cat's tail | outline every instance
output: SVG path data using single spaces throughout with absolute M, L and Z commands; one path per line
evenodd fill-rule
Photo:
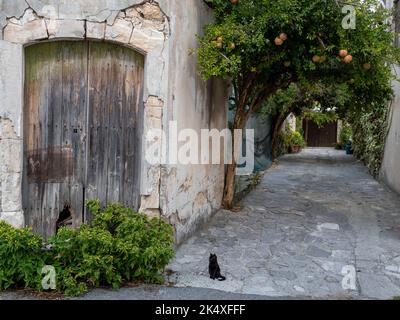
M 218 277 L 218 280 L 221 281 L 225 281 L 226 279 L 226 277 L 222 276 Z

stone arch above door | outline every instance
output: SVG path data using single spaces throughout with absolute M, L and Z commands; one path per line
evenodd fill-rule
M 48 6 L 46 10 L 51 18 L 43 17 L 38 14 L 30 7 L 26 9 L 21 17 L 12 17 L 7 19 L 7 22 L 3 29 L 4 34 L 3 40 L 14 43 L 27 44 L 38 41 L 57 39 L 91 39 L 113 41 L 133 48 L 146 54 L 150 53 L 163 45 L 169 34 L 169 23 L 168 19 L 159 6 L 153 2 L 146 2 L 139 5 L 135 5 L 115 13 L 108 17 L 102 22 L 97 21 L 97 19 L 58 19 L 55 13 L 56 9 Z
M 7 42 L 25 46 L 42 41 L 67 40 L 80 40 L 84 39 L 114 42 L 121 45 L 126 46 L 138 51 L 146 56 L 145 67 L 146 73 L 152 76 L 145 76 L 144 91 L 144 97 L 150 97 L 155 96 L 165 101 L 167 94 L 167 84 L 163 82 L 168 71 L 168 52 L 167 47 L 171 29 L 169 19 L 156 1 L 149 0 L 139 4 L 135 4 L 123 9 L 109 11 L 105 8 L 97 7 L 100 13 L 94 17 L 88 16 L 82 17 L 82 13 L 68 13 L 66 9 L 46 4 L 36 7 L 28 7 L 18 16 L 7 17 L 6 22 L 3 27 L 3 40 Z M 53 3 L 53 0 L 47 0 L 42 2 Z M 131 0 L 126 2 L 134 3 L 139 1 Z M 108 13 L 103 16 L 102 11 Z

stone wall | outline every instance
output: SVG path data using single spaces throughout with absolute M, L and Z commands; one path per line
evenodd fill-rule
M 157 1 L 129 0 L 1 0 L 0 5 L 0 66 L 0 180 L 0 218 L 8 221 L 19 227 L 24 225 L 21 203 L 22 152 L 23 138 L 22 128 L 23 94 L 23 47 L 42 41 L 54 41 L 62 39 L 111 41 L 137 50 L 146 56 L 145 65 L 143 137 L 152 128 L 167 129 L 169 121 L 177 120 L 179 128 L 192 128 L 198 130 L 208 128 L 226 129 L 226 114 L 227 84 L 216 80 L 205 83 L 197 74 L 195 57 L 188 55 L 188 50 L 196 46 L 195 33 L 201 33 L 204 25 L 211 17 L 211 10 L 200 0 L 161 0 Z M 148 164 L 144 158 L 145 150 L 142 150 L 141 169 L 141 211 L 151 215 L 162 216 L 175 226 L 178 243 L 221 206 L 224 171 L 224 165 L 174 166 Z
M 22 163 L 22 98 L 21 94 L 23 86 L 22 68 L 23 52 L 20 45 L 6 44 L 0 40 L 0 145 L 0 219 L 7 221 L 16 227 L 21 227 L 25 224 L 22 209 L 21 189 Z
M 389 129 L 387 138 L 385 146 L 385 152 L 382 164 L 381 173 L 381 179 L 389 186 L 394 190 L 400 193 L 400 85 L 396 80 L 393 84 L 395 95 L 393 102 L 392 102 L 389 120 Z M 396 67 L 397 75 L 400 71 L 400 67 Z
M 192 0 L 170 1 L 173 8 L 170 21 L 175 31 L 171 34 L 169 52 L 169 95 L 167 103 L 168 116 L 163 119 L 165 127 L 169 121 L 178 121 L 178 130 L 188 128 L 195 129 L 199 134 L 201 129 L 227 129 L 227 117 L 228 87 L 225 82 L 214 80 L 205 83 L 198 74 L 196 57 L 188 55 L 189 49 L 197 47 L 196 39 L 193 35 L 202 33 L 204 24 L 210 21 L 212 11 L 201 1 Z M 162 214 L 175 226 L 178 244 L 208 219 L 221 205 L 224 182 L 224 165 L 177 165 L 177 166 L 162 166 L 161 203 Z
M 385 151 L 380 174 L 380 178 L 391 188 L 399 193 L 400 193 L 400 85 L 398 81 L 393 81 L 393 87 L 395 95 L 391 105 L 389 120 L 389 128 L 385 146 Z M 386 0 L 386 8 L 392 8 L 394 1 L 392 0 Z M 400 66 L 396 66 L 393 71 L 397 76 L 400 72 Z

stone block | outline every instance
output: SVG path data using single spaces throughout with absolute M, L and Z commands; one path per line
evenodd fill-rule
M 165 39 L 163 33 L 159 31 L 155 30 L 144 29 L 135 27 L 132 34 L 129 44 L 134 47 L 139 49 L 145 52 L 149 52 L 153 50 L 158 47 L 163 45 Z
M 87 38 L 98 39 L 104 39 L 105 37 L 105 35 L 106 23 L 101 23 L 88 21 L 86 27 L 86 34 Z
M 46 39 L 48 38 L 47 28 L 44 20 L 37 17 L 31 10 L 27 10 L 22 18 L 20 19 L 13 18 L 8 21 L 8 23 L 4 29 L 4 40 L 14 43 L 18 43 L 25 44 L 30 42 L 30 41 Z
M 146 108 L 155 107 L 162 107 L 164 106 L 164 102 L 162 100 L 155 96 L 150 96 L 146 102 L 146 104 L 145 102 Z
M 164 22 L 165 18 L 165 17 L 159 6 L 156 4 L 147 2 L 142 5 L 137 7 L 136 10 L 142 15 L 144 19 Z
M 127 44 L 130 42 L 131 34 L 132 36 L 133 25 L 131 21 L 124 20 L 124 19 L 120 17 L 118 18 L 117 18 L 114 24 L 110 26 L 111 25 L 106 25 L 105 39 L 107 40 L 116 41 Z
M 12 212 L 19 211 L 22 209 L 21 202 L 22 204 L 21 193 L 21 173 L 1 173 L 1 197 L 0 210 L 3 212 Z
M 85 38 L 85 26 L 84 21 L 78 20 L 47 20 L 47 27 L 49 38 L 70 38 L 81 39 Z
M 146 108 L 145 112 L 146 122 L 146 129 L 150 130 L 153 129 L 162 129 L 162 108 L 158 107 L 155 107 L 151 108 Z

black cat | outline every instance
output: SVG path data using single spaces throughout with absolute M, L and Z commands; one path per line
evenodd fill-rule
M 222 281 L 226 280 L 226 277 L 222 276 L 221 273 L 217 258 L 218 257 L 214 254 L 210 254 L 209 263 L 209 270 L 210 278 L 214 280 L 217 279 L 220 281 Z

